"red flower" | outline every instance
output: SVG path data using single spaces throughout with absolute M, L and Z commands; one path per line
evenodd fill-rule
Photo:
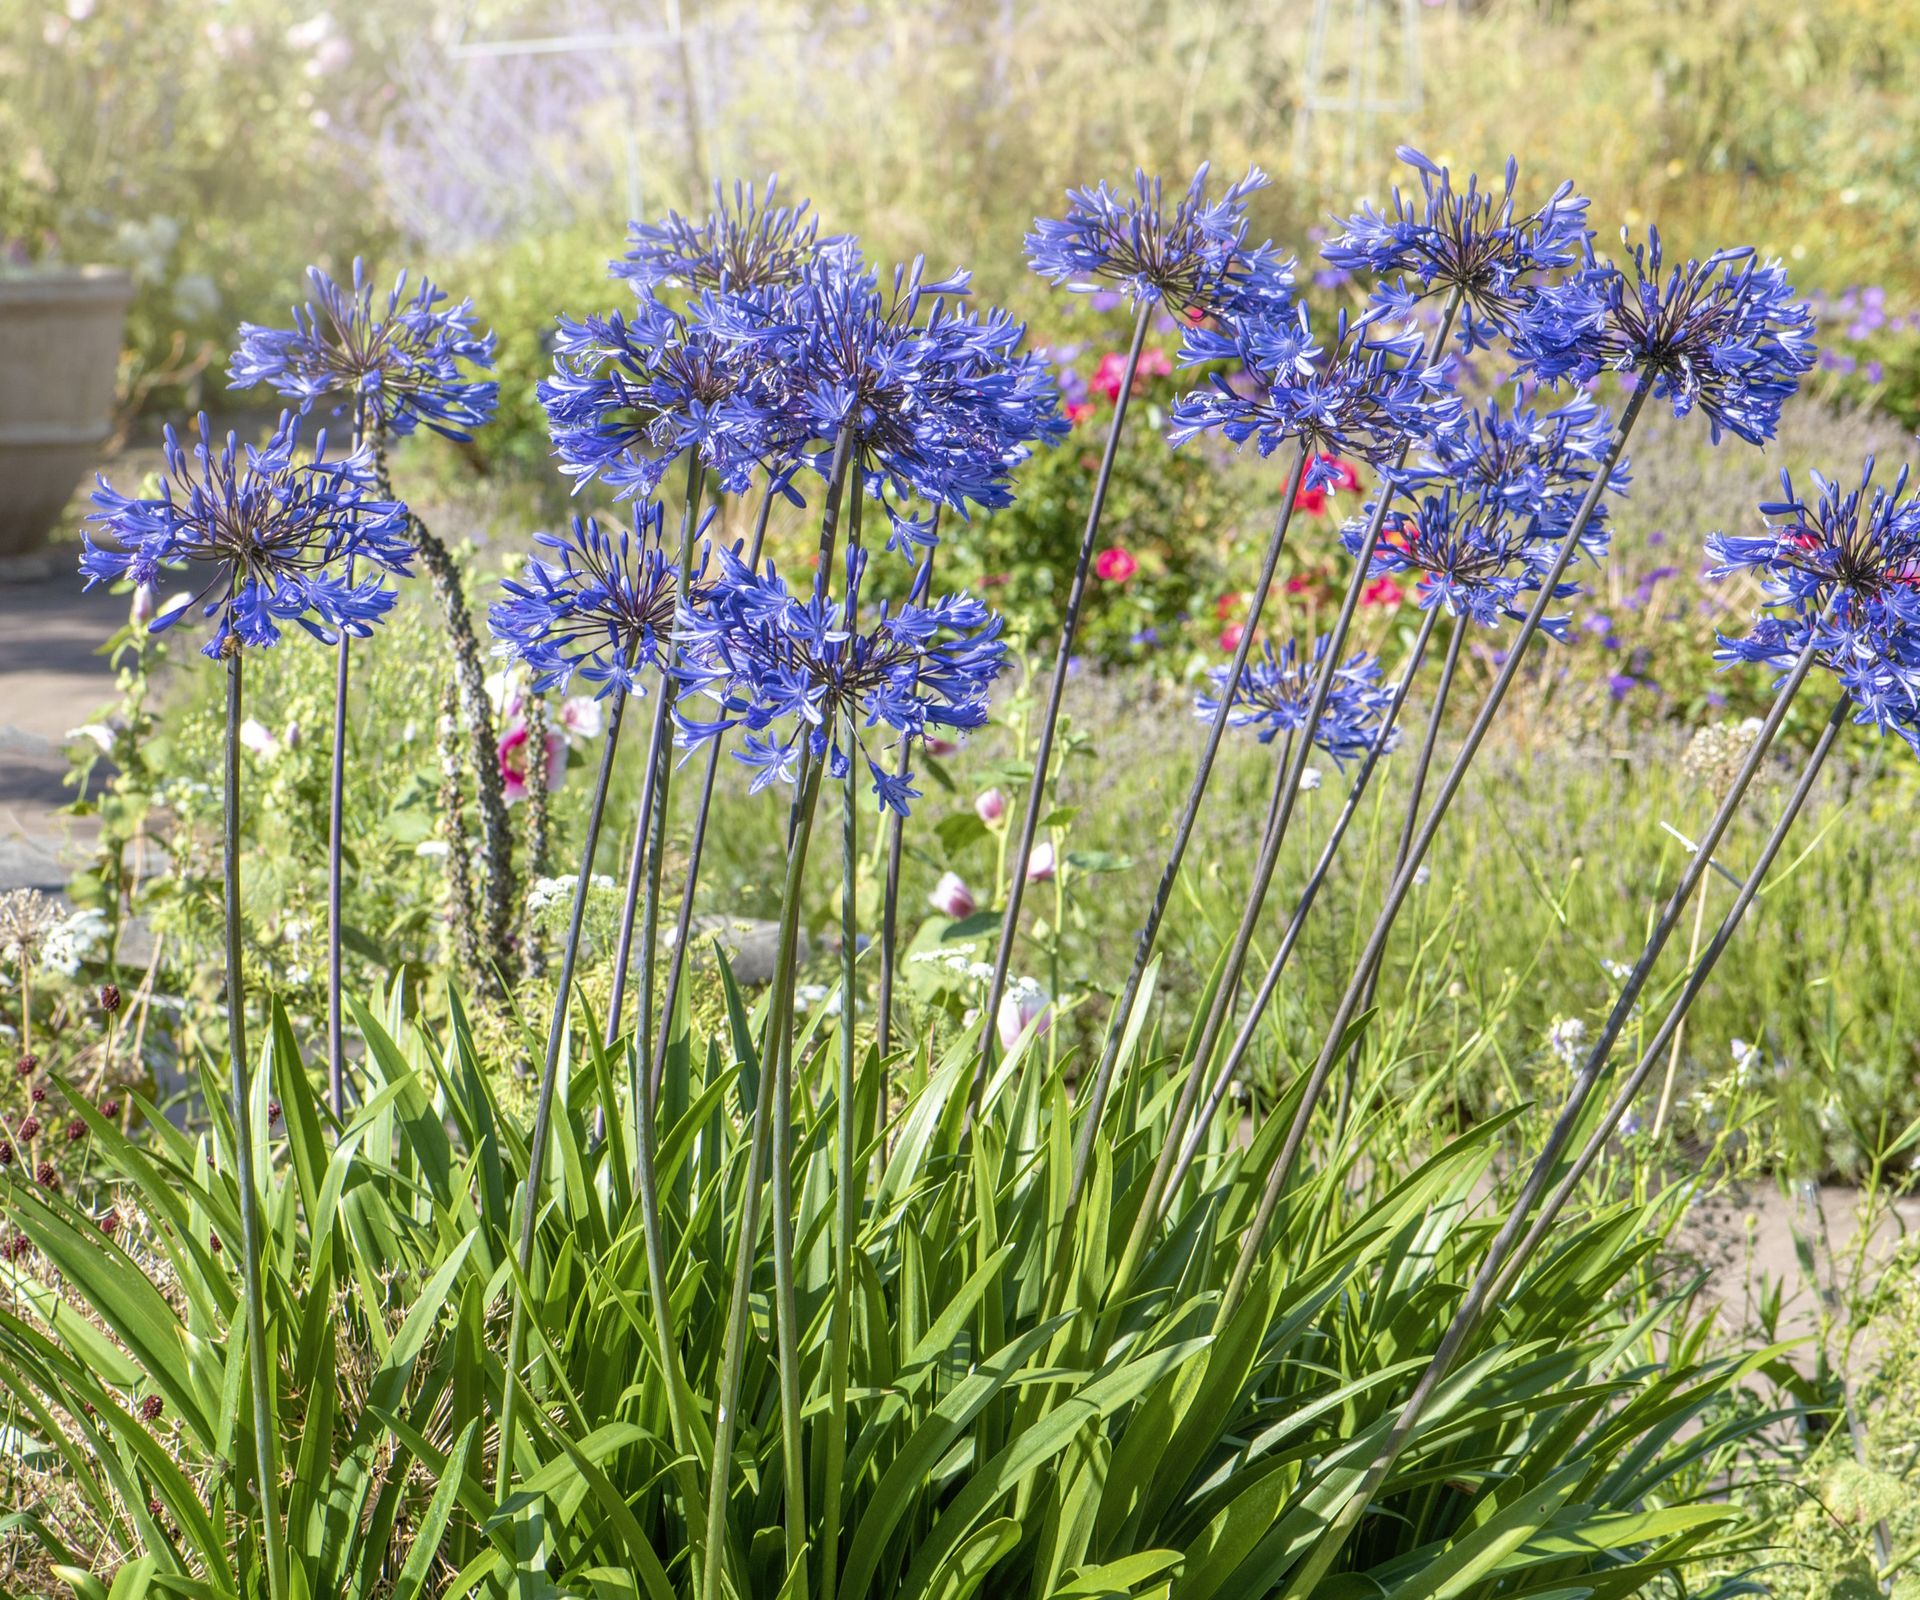
M 1113 547 L 1101 552 L 1096 559 L 1095 572 L 1097 577 L 1106 581 L 1124 583 L 1137 573 L 1139 564 L 1134 556 L 1124 548 Z
M 1362 591 L 1361 605 L 1371 607 L 1398 606 L 1405 599 L 1405 592 L 1391 577 L 1381 577 L 1370 581 Z
M 1327 502 L 1327 492 L 1318 488 L 1309 489 L 1303 488 L 1296 493 L 1294 501 L 1294 509 L 1316 516 L 1325 513 Z
M 1065 415 L 1069 425 L 1077 425 L 1093 416 L 1094 408 L 1091 402 L 1069 402 L 1065 407 Z
M 1126 367 L 1126 358 L 1123 352 L 1111 351 L 1100 358 L 1090 386 L 1112 401 L 1117 402 L 1120 386 Z M 1133 388 L 1134 395 L 1144 392 L 1146 379 L 1156 376 L 1170 376 L 1172 371 L 1170 359 L 1164 350 L 1149 347 L 1143 351 L 1136 367 Z
M 1226 620 L 1241 604 L 1246 596 L 1238 592 L 1229 592 L 1218 597 L 1214 605 L 1216 619 Z
M 1245 634 L 1245 623 L 1237 621 L 1226 624 L 1218 638 L 1218 644 L 1222 652 L 1229 653 L 1238 648 Z

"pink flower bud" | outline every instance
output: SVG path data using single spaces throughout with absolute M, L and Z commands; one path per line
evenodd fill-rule
M 923 740 L 923 745 L 927 755 L 939 758 L 949 757 L 957 753 L 959 746 L 957 742 L 937 735 L 929 734 Z
M 981 821 L 991 827 L 997 825 L 1005 815 L 1007 807 L 1006 796 L 997 786 L 982 793 L 974 799 L 974 808 Z
M 1030 1024 L 1034 1025 L 1035 1039 L 1045 1034 L 1051 1025 L 1050 1000 L 1044 990 L 1030 980 L 1020 980 L 1003 995 L 996 1014 L 996 1029 L 1003 1049 L 1011 1049 Z
M 130 609 L 130 622 L 137 627 L 147 627 L 155 617 L 156 599 L 154 587 L 146 582 L 135 586 Z
M 1051 881 L 1056 874 L 1056 853 L 1052 843 L 1043 841 L 1035 845 L 1028 857 L 1026 868 L 1026 880 L 1031 883 Z
M 242 722 L 238 732 L 238 739 L 241 745 L 261 759 L 269 759 L 278 754 L 281 748 L 280 740 L 266 727 L 256 719 L 248 718 Z
M 971 915 L 976 909 L 976 898 L 967 884 L 955 873 L 949 871 L 943 875 L 929 896 L 929 903 L 945 916 L 957 920 Z

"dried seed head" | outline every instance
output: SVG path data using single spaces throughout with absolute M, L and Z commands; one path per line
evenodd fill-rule
M 31 1052 L 20 1055 L 16 1065 L 16 1075 L 23 1079 L 31 1077 L 37 1071 L 39 1064 L 37 1056 Z
M 65 1136 L 68 1143 L 73 1144 L 82 1141 L 87 1135 L 88 1129 L 86 1123 L 81 1118 L 74 1118 L 69 1121 L 65 1129 Z
M 111 1015 L 119 1010 L 121 1003 L 121 993 L 116 985 L 109 983 L 101 986 L 98 997 L 101 1010 Z
M 17 1130 L 18 1136 L 23 1141 L 30 1142 L 36 1138 L 41 1130 L 41 1125 L 38 1119 L 32 1115 L 27 1115 L 20 1123 Z
M 149 1395 L 140 1400 L 139 1413 L 142 1419 L 148 1422 L 153 1422 L 161 1416 L 165 1404 L 159 1395 Z

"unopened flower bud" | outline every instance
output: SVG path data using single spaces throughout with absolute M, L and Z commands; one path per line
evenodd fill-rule
M 929 896 L 929 903 L 944 915 L 953 919 L 965 918 L 974 912 L 977 904 L 975 896 L 967 884 L 956 873 L 949 871 L 943 875 Z

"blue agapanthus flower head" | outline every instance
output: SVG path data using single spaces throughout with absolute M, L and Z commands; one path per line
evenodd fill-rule
M 1296 732 L 1306 724 L 1318 676 L 1324 668 L 1331 639 L 1319 635 L 1305 654 L 1291 638 L 1276 652 L 1268 640 L 1246 663 L 1227 713 L 1230 727 L 1255 729 L 1262 744 Z M 1321 719 L 1312 738 L 1340 766 L 1348 759 L 1368 753 L 1380 735 L 1385 713 L 1393 698 L 1392 689 L 1382 684 L 1379 658 L 1361 650 L 1335 668 Z M 1216 716 L 1231 673 L 1230 665 L 1209 669 L 1210 688 L 1195 693 L 1195 715 L 1205 721 Z
M 343 632 L 364 637 L 395 602 L 380 575 L 408 573 L 407 508 L 375 497 L 375 467 L 367 445 L 333 461 L 324 460 L 325 434 L 319 436 L 310 460 L 299 453 L 299 417 L 285 412 L 265 447 L 243 446 L 232 432 L 216 451 L 204 413 L 199 420 L 199 438 L 189 450 L 169 425 L 163 445 L 165 467 L 157 497 L 126 497 L 100 478 L 89 518 L 112 542 L 102 544 L 89 530 L 79 565 L 88 586 L 121 578 L 158 587 L 168 570 L 185 571 L 192 594 L 186 604 L 161 608 L 150 627 L 157 632 L 174 624 L 196 607 L 216 624 L 205 654 L 217 658 L 241 647 L 265 648 L 281 642 L 282 624 L 295 623 L 331 644 Z
M 1000 618 L 966 594 L 928 599 L 929 569 L 923 565 L 909 598 L 898 606 L 884 604 L 864 623 L 858 609 L 867 552 L 847 549 L 843 596 L 836 602 L 817 585 L 805 598 L 791 594 L 771 564 L 757 572 L 732 551 L 719 552 L 717 577 L 703 607 L 682 609 L 679 634 L 683 655 L 677 671 L 686 690 L 710 696 L 715 706 L 708 717 L 693 714 L 684 695 L 675 708 L 678 742 L 686 747 L 742 729 L 735 757 L 753 770 L 752 789 L 796 781 L 803 747 L 835 777 L 844 777 L 856 756 L 866 763 L 879 804 L 903 817 L 918 794 L 910 773 L 873 746 L 876 739 L 909 745 L 933 733 L 976 729 L 987 721 L 989 686 L 1005 665 Z
M 316 401 L 331 400 L 343 407 L 362 401 L 368 407 L 367 430 L 403 437 L 423 425 L 448 438 L 462 441 L 492 416 L 498 400 L 498 383 L 472 376 L 472 369 L 491 370 L 495 336 L 476 333 L 471 299 L 451 304 L 445 292 L 423 277 L 409 293 L 407 273 L 402 272 L 381 304 L 360 260 L 354 260 L 352 287 L 343 287 L 316 266 L 308 270 L 315 301 L 293 308 L 290 330 L 243 323 L 228 375 L 232 388 L 266 383 L 306 412 Z
M 678 566 L 663 544 L 664 507 L 645 499 L 633 503 L 631 525 L 609 533 L 593 517 L 573 519 L 568 535 L 535 534 L 535 541 L 557 559 L 533 558 L 517 576 L 502 580 L 503 598 L 491 605 L 489 619 L 500 652 L 526 664 L 536 693 L 567 685 L 575 675 L 596 686 L 597 698 L 614 692 L 645 694 L 645 672 L 668 667 L 680 594 Z M 689 601 L 697 605 L 704 573 L 696 574 Z
M 783 416 L 818 446 L 807 459 L 823 475 L 830 473 L 834 442 L 845 432 L 867 492 L 880 502 L 891 520 L 888 547 L 912 553 L 933 543 L 932 518 L 913 516 L 907 502 L 943 505 L 959 513 L 1011 504 L 1010 472 L 1040 444 L 1064 435 L 1057 388 L 1045 363 L 1020 351 L 1026 328 L 1001 310 L 975 311 L 966 305 L 967 274 L 930 281 L 920 260 L 895 273 L 889 285 L 848 255 L 822 256 L 792 289 L 712 297 L 700 314 L 705 325 L 740 344 L 766 375 Z
M 1647 242 L 1627 249 L 1628 272 L 1598 261 L 1530 298 L 1520 315 L 1512 349 L 1522 368 L 1546 382 L 1585 382 L 1608 369 L 1631 373 L 1682 417 L 1697 407 L 1707 418 L 1716 444 L 1723 430 L 1758 445 L 1775 435 L 1781 407 L 1815 361 L 1812 308 L 1797 299 L 1779 262 L 1761 262 L 1750 248 L 1729 249 L 1665 270 L 1658 229 L 1650 229 Z
M 1907 496 L 1908 471 L 1903 467 L 1890 487 L 1873 484 L 1875 462 L 1867 458 L 1857 487 L 1847 488 L 1814 472 L 1812 499 L 1797 492 L 1789 473 L 1781 472 L 1781 498 L 1760 505 L 1767 531 L 1751 536 L 1715 534 L 1706 541 L 1718 576 L 1743 574 L 1760 579 L 1765 597 L 1760 618 L 1745 638 L 1721 637 L 1720 660 L 1762 663 L 1786 671 L 1811 640 L 1818 646 L 1818 660 L 1836 676 L 1856 704 L 1856 721 L 1896 733 L 1920 751 L 1920 551 L 1920 496 Z
M 1236 445 L 1252 439 L 1263 456 L 1291 440 L 1310 451 L 1305 488 L 1336 487 L 1340 477 L 1338 456 L 1357 456 L 1377 465 L 1390 463 L 1414 443 L 1433 440 L 1458 425 L 1462 404 L 1446 383 L 1442 366 L 1425 362 L 1422 338 L 1413 330 L 1390 331 L 1375 311 L 1351 320 L 1341 311 L 1328 346 L 1316 342 L 1304 303 L 1276 316 L 1257 315 L 1226 318 L 1219 327 L 1189 327 L 1181 348 L 1182 364 L 1235 362 L 1237 372 L 1219 373 L 1175 402 L 1169 436 L 1176 446 L 1204 432 L 1217 431 Z
M 845 248 L 845 237 L 818 238 L 818 222 L 805 199 L 792 206 L 777 203 L 778 177 L 769 177 L 761 194 L 736 180 L 730 197 L 721 183 L 715 181 L 713 211 L 696 221 L 671 212 L 659 223 L 629 223 L 629 248 L 623 259 L 610 264 L 612 275 L 630 280 L 640 293 L 651 295 L 663 288 L 743 291 L 795 284 L 825 249 Z
M 1554 541 L 1537 536 L 1524 514 L 1517 515 L 1500 500 L 1465 494 L 1449 485 L 1388 510 L 1369 568 L 1369 576 L 1412 575 L 1417 578 L 1416 596 L 1423 608 L 1442 607 L 1449 613 L 1488 627 L 1524 617 L 1521 596 L 1537 592 L 1554 558 Z M 1364 540 L 1365 520 L 1353 519 L 1342 532 L 1349 551 L 1358 555 Z M 1554 638 L 1565 639 L 1567 620 L 1544 617 L 1539 627 Z M 1555 598 L 1569 598 L 1580 591 L 1576 583 L 1561 581 L 1553 590 Z
M 714 332 L 706 299 L 686 315 L 644 298 L 631 316 L 618 313 L 561 321 L 554 371 L 537 389 L 563 470 L 576 479 L 576 492 L 597 478 L 620 497 L 653 495 L 673 461 L 692 448 L 729 493 L 745 492 L 756 468 L 764 467 L 781 483 L 791 473 L 799 447 L 808 439 L 805 417 L 764 353 L 745 342 Z
M 1076 290 L 1095 289 L 1102 280 L 1117 284 L 1137 303 L 1160 303 L 1173 315 L 1258 312 L 1283 305 L 1293 280 L 1293 260 L 1278 253 L 1270 242 L 1248 247 L 1245 199 L 1270 181 L 1254 166 L 1216 200 L 1206 197 L 1207 164 L 1203 164 L 1170 214 L 1164 207 L 1161 181 L 1137 171 L 1131 196 L 1106 185 L 1068 190 L 1067 214 L 1058 219 L 1037 219 L 1025 242 L 1031 267 L 1043 277 Z
M 1461 297 L 1457 333 L 1468 351 L 1487 345 L 1495 335 L 1511 335 L 1522 306 L 1542 278 L 1583 261 L 1587 239 L 1587 200 L 1564 181 L 1541 206 L 1521 213 L 1515 199 L 1518 164 L 1509 158 L 1502 190 L 1481 187 L 1477 175 L 1469 175 L 1464 189 L 1455 187 L 1450 171 L 1405 145 L 1396 154 L 1418 172 L 1422 194 L 1414 199 L 1397 188 L 1385 213 L 1366 206 L 1346 220 L 1343 231 L 1322 246 L 1321 255 L 1337 270 L 1372 273 L 1382 280 L 1377 299 L 1394 314 L 1404 314 L 1415 300 L 1429 293 L 1457 291 Z
M 1485 501 L 1520 521 L 1523 532 L 1556 543 L 1572 524 L 1609 444 L 1612 422 L 1607 410 L 1583 392 L 1576 391 L 1567 402 L 1553 409 L 1543 409 L 1518 392 L 1505 403 L 1497 394 L 1464 415 L 1462 427 L 1435 439 L 1422 460 L 1396 473 L 1396 483 L 1412 496 L 1451 485 L 1466 499 Z M 1607 501 L 1599 499 L 1582 538 L 1583 546 L 1597 556 L 1605 550 Z M 1630 485 L 1629 467 L 1623 459 L 1607 475 L 1607 494 L 1625 495 Z

